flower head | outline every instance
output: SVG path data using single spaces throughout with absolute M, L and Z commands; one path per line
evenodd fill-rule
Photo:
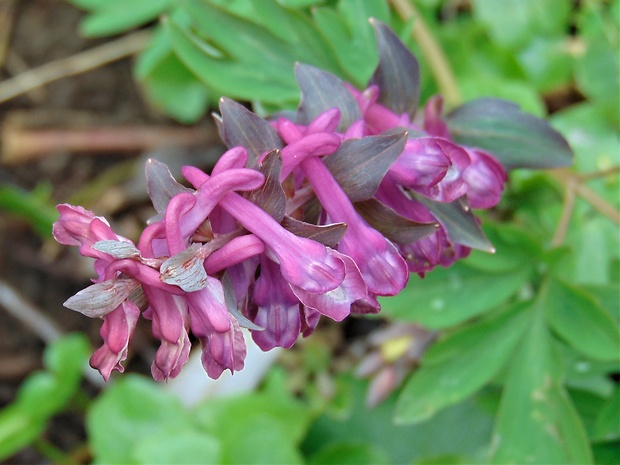
M 151 367 L 152 376 L 159 381 L 177 376 L 189 357 L 192 336 L 200 341 L 202 365 L 209 376 L 217 379 L 224 370 L 237 371 L 245 366 L 246 344 L 240 327 L 246 327 L 260 348 L 291 347 L 300 335 L 307 336 L 314 331 L 321 315 L 340 322 L 351 313 L 376 313 L 381 309 L 377 297 L 396 295 L 406 286 L 411 272 L 423 275 L 437 265 L 446 266 L 467 255 L 472 245 L 454 233 L 449 215 L 456 215 L 471 228 L 478 224 L 469 208 L 490 208 L 498 203 L 507 176 L 495 156 L 479 148 L 459 145 L 442 118 L 442 98 L 430 98 L 419 126 L 415 117 L 419 96 L 419 67 L 411 54 L 389 29 L 375 21 L 381 59 L 368 87 L 362 92 L 328 73 L 306 65 L 297 65 L 295 72 L 302 91 L 302 101 L 295 118 L 280 117 L 269 122 L 230 100 L 221 99 L 218 129 L 228 147 L 209 174 L 191 165 L 181 170 L 192 188 L 178 184 L 164 164 L 149 159 L 146 169 L 148 192 L 157 213 L 142 233 L 137 244 L 114 233 L 108 221 L 81 207 L 58 205 L 60 217 L 52 232 L 59 243 L 80 247 L 80 254 L 95 259 L 95 283 L 68 299 L 65 305 L 90 317 L 104 319 L 101 331 L 103 343 L 90 360 L 107 381 L 113 369 L 121 372 L 139 316 L 151 321 L 153 336 L 160 342 Z

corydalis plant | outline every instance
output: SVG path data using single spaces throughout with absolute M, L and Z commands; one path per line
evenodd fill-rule
M 64 305 L 88 316 L 103 318 L 103 345 L 90 359 L 107 381 L 113 369 L 120 372 L 139 316 L 152 320 L 153 333 L 161 342 L 152 365 L 152 376 L 158 380 L 175 377 L 189 357 L 191 332 L 201 342 L 203 367 L 215 379 L 225 370 L 242 370 L 246 347 L 241 327 L 247 327 L 262 350 L 292 346 L 300 334 L 307 336 L 313 332 L 322 314 L 339 322 L 351 313 L 376 313 L 381 309 L 377 297 L 396 295 L 406 286 L 410 273 L 424 274 L 438 265 L 447 266 L 468 254 L 471 247 L 492 250 L 470 208 L 490 208 L 499 201 L 506 177 L 505 170 L 525 160 L 531 166 L 556 166 L 570 162 L 570 151 L 562 138 L 543 121 L 521 113 L 509 103 L 492 100 L 466 105 L 443 120 L 439 96 L 428 101 L 421 121 L 414 120 L 419 98 L 418 62 L 387 27 L 375 21 L 381 59 L 368 87 L 360 92 L 330 73 L 302 64 L 294 70 L 303 95 L 295 117 L 278 117 L 268 121 L 230 100 L 222 99 L 216 120 L 222 138 L 229 148 L 209 175 L 194 167 L 185 167 L 182 174 L 193 187 L 188 189 L 175 181 L 165 165 L 150 159 L 146 168 L 148 192 L 157 213 L 135 244 L 113 232 L 106 220 L 80 207 L 59 204 L 60 220 L 54 225 L 54 236 L 60 243 L 79 246 L 81 254 L 95 259 L 95 283 L 69 299 Z M 547 152 L 536 157 L 512 145 L 520 138 L 537 139 Z M 479 139 L 472 121 L 485 128 L 488 139 Z

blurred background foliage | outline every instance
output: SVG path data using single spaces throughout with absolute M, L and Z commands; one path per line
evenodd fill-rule
M 292 72 L 295 61 L 324 68 L 363 89 L 376 64 L 377 54 L 370 16 L 389 24 L 421 61 L 423 100 L 442 92 L 449 110 L 474 98 L 493 96 L 517 102 L 523 110 L 547 118 L 566 138 L 575 152 L 575 164 L 569 169 L 542 171 L 513 170 L 501 205 L 484 214 L 482 227 L 497 251 L 492 255 L 477 251 L 451 268 L 432 271 L 423 280 L 413 275 L 406 290 L 396 297 L 382 299 L 383 310 L 376 326 L 402 328 L 398 335 L 363 344 L 351 337 L 336 349 L 329 332 L 317 334 L 280 358 L 256 390 L 186 405 L 170 391 L 139 375 L 124 375 L 90 398 L 78 384 L 87 341 L 73 335 L 47 348 L 45 370 L 26 379 L 15 402 L 0 411 L 0 457 L 7 458 L 32 443 L 54 460 L 69 464 L 75 457 L 44 442 L 47 421 L 77 399 L 85 416 L 87 447 L 96 463 L 282 463 L 335 464 L 590 463 L 613 464 L 620 458 L 620 316 L 619 169 L 620 165 L 619 58 L 620 0 L 420 0 L 408 1 L 324 0 L 69 0 L 86 12 L 79 33 L 91 37 L 107 37 L 145 26 L 153 31 L 147 47 L 136 58 L 133 75 L 152 107 L 187 125 L 203 119 L 222 95 L 249 103 L 261 115 L 296 108 L 300 94 Z M 31 193 L 4 183 L 0 188 L 0 208 L 27 218 L 42 236 L 49 238 L 53 200 L 43 184 Z

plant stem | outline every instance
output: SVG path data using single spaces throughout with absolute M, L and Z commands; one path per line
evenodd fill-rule
M 579 176 L 581 180 L 586 181 L 591 180 L 609 176 L 620 173 L 620 166 L 615 166 L 608 169 L 603 170 L 589 173 L 584 173 Z
M 24 127 L 6 123 L 0 129 L 0 137 L 2 141 L 2 149 L 0 153 L 0 161 L 6 164 L 17 164 L 29 162 L 59 152 L 97 154 L 108 156 L 112 153 L 133 155 L 137 152 L 141 152 L 167 146 L 202 146 L 214 141 L 215 133 L 200 127 L 185 127 L 157 125 L 106 126 L 34 128 Z
M 570 224 L 570 220 L 574 209 L 576 196 L 573 186 L 575 181 L 567 181 L 564 192 L 564 199 L 561 217 L 556 228 L 556 230 L 551 242 L 552 247 L 558 247 L 563 243 Z
M 4 66 L 6 56 L 8 48 L 8 44 L 13 30 L 15 4 L 15 0 L 7 0 L 3 2 L 0 0 L 0 68 Z
M 75 461 L 52 443 L 42 438 L 38 438 L 33 444 L 33 446 L 39 453 L 43 455 L 55 464 L 60 465 L 78 465 Z
M 454 107 L 462 103 L 462 98 L 452 69 L 441 47 L 421 15 L 414 6 L 413 2 L 405 0 L 390 0 L 394 8 L 402 19 L 407 22 L 414 17 L 411 33 L 420 47 L 427 61 L 439 88 L 440 93 L 443 95 L 446 103 L 449 107 Z
M 618 172 L 618 166 L 611 169 L 591 174 L 579 175 L 574 174 L 567 170 L 554 170 L 550 172 L 553 177 L 562 184 L 565 190 L 564 204 L 561 217 L 551 243 L 554 247 L 561 245 L 568 230 L 571 216 L 574 209 L 575 201 L 577 195 L 590 204 L 593 208 L 616 224 L 620 225 L 620 212 L 612 204 L 608 202 L 585 184 L 587 180 L 594 179 Z

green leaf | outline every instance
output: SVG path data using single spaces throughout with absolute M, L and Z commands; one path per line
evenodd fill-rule
M 261 100 L 282 105 L 286 102 L 297 101 L 299 97 L 299 91 L 293 79 L 292 66 L 289 71 L 290 78 L 283 73 L 281 69 L 272 67 L 251 66 L 247 63 L 232 61 L 227 59 L 214 57 L 209 45 L 199 37 L 178 23 L 174 19 L 170 18 L 163 23 L 169 36 L 175 52 L 181 61 L 202 81 L 214 89 L 214 97 L 219 98 L 222 94 L 232 98 L 249 101 L 254 100 Z
M 0 410 L 0 460 L 7 459 L 36 440 L 45 430 L 47 426 L 47 418 L 43 418 L 24 412 L 19 405 L 13 404 Z
M 583 289 L 596 300 L 597 304 L 604 308 L 609 315 L 613 316 L 616 323 L 620 323 L 620 302 L 618 299 L 618 295 L 620 295 L 620 283 L 618 281 L 603 285 L 589 285 L 583 286 Z
M 44 355 L 44 363 L 46 371 L 34 373 L 27 378 L 22 384 L 14 402 L 0 411 L 0 460 L 7 458 L 34 441 L 44 432 L 48 425 L 49 418 L 63 409 L 78 389 L 82 371 L 91 348 L 83 335 L 76 334 L 63 337 L 46 348 Z
M 376 39 L 369 23 L 369 18 L 375 18 L 386 23 L 390 21 L 390 11 L 387 3 L 383 0 L 378 1 L 352 0 L 339 0 L 336 9 L 329 7 L 321 7 L 313 10 L 312 15 L 317 26 L 329 42 L 340 64 L 358 87 L 362 87 L 366 85 L 377 63 L 378 57 Z
M 552 124 L 566 136 L 575 153 L 575 168 L 581 172 L 598 171 L 610 168 L 620 164 L 620 154 L 617 149 L 620 143 L 620 135 L 617 127 L 601 107 L 586 101 L 569 107 L 554 114 L 551 118 Z M 617 177 L 615 182 L 609 182 L 609 200 L 613 201 L 617 193 L 618 184 Z
M 302 405 L 284 394 L 257 393 L 221 399 L 203 404 L 194 414 L 194 419 L 210 434 L 222 443 L 222 464 L 302 463 L 302 459 L 296 446 L 305 433 L 310 418 L 309 411 Z
M 544 252 L 535 238 L 521 226 L 508 223 L 495 224 L 483 221 L 484 232 L 497 251 L 493 254 L 475 250 L 466 259 L 467 265 L 488 272 L 504 272 L 525 267 L 537 262 Z
M 336 56 L 325 38 L 318 29 L 316 24 L 305 14 L 287 7 L 280 1 L 271 1 L 267 2 L 250 2 L 254 5 L 252 19 L 258 22 L 273 35 L 293 47 L 296 61 L 315 65 L 340 75 L 345 71 L 339 66 Z
M 338 443 L 326 447 L 310 457 L 309 461 L 309 465 L 329 465 L 333 464 L 346 465 L 368 465 L 385 464 L 387 465 L 392 462 L 386 456 L 384 452 L 371 444 L 360 444 Z
M 221 463 L 221 448 L 219 442 L 211 436 L 189 430 L 175 431 L 173 435 L 168 431 L 163 431 L 145 438 L 136 445 L 133 456 L 136 462 L 145 465 L 166 465 L 175 464 L 192 465 L 215 464 Z
M 88 413 L 86 424 L 92 450 L 98 463 L 132 463 L 136 445 L 154 435 L 165 434 L 172 436 L 178 431 L 182 431 L 187 427 L 188 421 L 187 414 L 179 399 L 165 392 L 155 382 L 136 376 L 125 376 L 117 382 L 96 399 Z
M 210 94 L 206 85 L 199 81 L 175 55 L 169 53 L 149 74 L 140 80 L 149 101 L 153 106 L 182 123 L 193 123 L 197 121 L 203 116 L 211 102 Z
M 593 441 L 611 441 L 620 439 L 620 388 L 617 385 L 613 393 L 600 410 L 595 421 L 592 437 Z
M 446 120 L 452 135 L 457 142 L 489 151 L 509 170 L 520 167 L 533 168 L 550 168 L 570 165 L 574 156 L 566 140 L 544 120 L 520 111 L 518 106 L 510 102 L 491 98 L 484 98 L 464 104 L 449 114 Z
M 350 74 L 356 73 L 357 78 L 359 79 L 359 75 L 364 76 L 362 81 L 357 82 L 358 86 L 365 84 L 366 76 L 372 74 L 372 68 L 369 67 L 367 60 L 362 60 L 363 54 L 356 47 L 348 30 L 344 19 L 333 8 L 327 7 L 320 7 L 312 11 L 314 21 L 322 34 L 326 37 L 334 51 L 341 66 Z M 360 66 L 370 69 L 365 73 L 360 70 Z
M 494 308 L 516 293 L 524 284 L 530 275 L 530 267 L 525 267 L 504 273 L 479 271 L 462 262 L 458 262 L 449 268 L 438 268 L 427 274 L 424 279 L 411 279 L 407 287 L 397 296 L 386 298 L 380 298 L 384 314 L 400 320 L 417 322 L 431 329 L 445 328 L 460 323 Z
M 197 121 L 202 116 L 213 99 L 212 93 L 207 85 L 199 80 L 179 59 L 174 53 L 170 39 L 164 28 L 158 27 L 155 31 L 148 47 L 138 55 L 134 68 L 134 75 L 139 84 L 143 86 L 147 98 L 152 105 L 181 122 L 190 123 Z M 181 24 L 189 24 L 189 18 L 185 17 L 182 10 L 176 9 L 171 14 L 173 18 Z
M 572 58 L 569 54 L 566 44 L 566 37 L 563 36 L 551 39 L 540 37 L 534 38 L 529 45 L 518 54 L 518 59 L 524 70 L 528 78 L 528 82 L 534 84 L 537 90 L 544 92 L 559 88 L 563 85 L 568 84 L 572 78 Z
M 598 361 L 584 356 L 580 353 L 575 351 L 569 346 L 558 346 L 555 347 L 561 350 L 564 358 L 563 365 L 567 367 L 565 375 L 565 384 L 571 388 L 577 389 L 583 392 L 589 392 L 596 396 L 605 398 L 610 396 L 614 388 L 614 382 L 608 375 L 618 370 L 618 361 Z
M 395 425 L 393 419 L 396 397 L 392 396 L 378 406 L 371 408 L 364 405 L 364 399 L 367 394 L 368 386 L 367 382 L 345 375 L 338 378 L 337 384 L 345 392 L 347 400 L 351 403 L 348 416 L 339 411 L 337 415 L 323 414 L 317 418 L 304 441 L 303 450 L 311 456 L 332 445 L 345 444 L 371 444 L 394 464 L 409 464 L 416 460 L 443 455 L 457 455 L 465 458 L 464 463 L 483 463 L 482 451 L 486 444 L 491 426 L 491 417 L 480 408 L 474 400 L 467 400 L 456 405 L 448 407 L 426 422 L 410 425 Z
M 543 288 L 537 300 L 533 305 L 531 322 L 517 350 L 513 353 L 512 360 L 497 416 L 490 452 L 492 463 L 499 464 L 513 463 L 576 464 L 589 464 L 593 461 L 584 427 L 570 399 L 560 382 L 561 377 L 560 368 L 552 350 L 552 339 L 545 325 L 544 312 L 548 299 Z
M 620 21 L 618 21 L 618 8 L 614 14 L 610 2 L 589 2 L 580 9 L 577 22 L 585 48 L 575 63 L 575 79 L 579 90 L 598 104 L 605 108 L 608 115 L 617 125 L 620 118 L 618 114 L 618 90 L 620 70 L 620 59 L 617 46 L 620 35 Z
M 617 465 L 618 461 L 618 457 L 620 454 L 620 444 L 612 442 L 610 443 L 594 444 L 593 449 L 595 460 L 596 465 Z
M 16 400 L 24 411 L 41 418 L 47 418 L 62 410 L 77 390 L 82 377 L 82 372 L 86 364 L 91 349 L 86 337 L 80 334 L 71 334 L 56 341 L 45 349 L 44 358 L 45 371 L 37 372 L 27 378 L 21 387 Z
M 598 305 L 592 297 L 578 288 L 569 285 L 557 280 L 552 280 L 549 286 L 546 313 L 549 325 L 556 332 L 573 347 L 589 357 L 600 360 L 618 360 L 620 356 L 620 332 L 614 318 Z
M 93 5 L 93 11 L 81 22 L 80 27 L 81 33 L 88 37 L 100 37 L 115 34 L 126 31 L 151 21 L 155 19 L 170 7 L 172 0 L 132 0 L 130 3 L 125 0 L 110 0 L 100 5 Z
M 319 5 L 325 2 L 325 0 L 279 0 L 279 4 L 280 3 L 285 6 L 291 8 L 299 9 L 306 8 L 312 6 Z
M 457 403 L 473 394 L 496 375 L 510 356 L 525 327 L 527 316 L 522 310 L 523 304 L 499 316 L 465 328 L 451 335 L 432 346 L 422 359 L 421 366 L 410 378 L 403 389 L 398 401 L 395 419 L 397 423 L 416 423 L 428 419 L 447 406 Z
M 543 35 L 551 36 L 564 33 L 570 11 L 570 2 L 562 0 L 506 0 L 499 2 L 492 0 L 473 0 L 475 17 L 488 28 L 491 38 L 499 44 L 507 48 L 516 48 L 528 42 L 531 38 Z
M 50 204 L 49 197 L 49 189 L 43 184 L 39 185 L 34 191 L 30 192 L 9 184 L 0 185 L 0 209 L 20 216 L 27 220 L 41 237 L 46 238 L 51 237 L 52 227 L 53 223 L 58 219 L 58 213 L 54 207 Z
M 67 0 L 72 4 L 79 8 L 86 10 L 94 10 L 103 8 L 110 0 Z
M 292 78 L 292 67 L 295 61 L 295 51 L 290 45 L 280 40 L 258 25 L 243 18 L 235 16 L 220 8 L 201 0 L 184 0 L 183 4 L 184 8 L 196 24 L 198 35 L 206 38 L 233 60 L 240 62 L 253 63 L 264 68 L 268 67 L 281 71 L 288 71 L 289 78 Z

